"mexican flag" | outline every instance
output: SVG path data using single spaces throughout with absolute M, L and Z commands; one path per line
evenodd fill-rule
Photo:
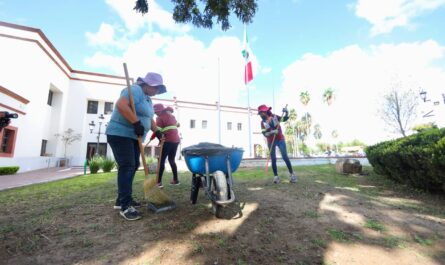
M 242 54 L 245 60 L 244 75 L 245 84 L 246 84 L 253 80 L 252 61 L 251 63 L 250 55 L 251 51 L 248 42 L 248 40 L 246 28 L 244 30 L 244 48 L 242 52 Z

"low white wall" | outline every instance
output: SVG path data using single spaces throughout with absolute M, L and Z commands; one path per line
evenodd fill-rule
M 3 166 L 20 166 L 19 173 L 23 172 L 40 169 L 51 167 L 55 167 L 58 165 L 58 161 L 62 158 L 56 157 L 13 157 L 15 158 L 1 159 L 0 160 L 0 167 Z
M 371 166 L 367 158 L 347 157 L 322 157 L 320 158 L 290 158 L 292 166 L 311 165 L 334 164 L 336 163 L 337 159 L 341 159 L 346 158 L 356 159 L 360 161 L 361 165 L 366 166 Z M 266 163 L 266 159 L 243 159 L 239 167 L 264 167 Z M 277 158 L 277 166 L 286 166 L 284 160 L 280 158 Z M 271 167 L 271 163 L 269 160 L 269 167 Z

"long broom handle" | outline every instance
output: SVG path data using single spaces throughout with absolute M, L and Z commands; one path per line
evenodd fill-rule
M 125 74 L 127 87 L 129 96 L 130 103 L 130 107 L 135 115 L 136 115 L 136 112 L 133 98 L 131 89 L 129 76 L 126 63 L 123 63 L 124 70 Z M 142 137 L 140 136 L 138 136 L 138 144 L 142 161 L 144 169 L 145 176 L 148 176 L 148 168 L 145 160 L 144 149 L 142 143 Z
M 269 172 L 268 171 L 268 167 L 271 156 L 272 148 L 274 148 L 274 145 L 273 147 L 277 134 L 274 134 L 273 141 L 272 139 L 271 148 L 270 146 L 268 157 L 266 161 L 265 173 Z M 277 126 L 278 129 L 278 126 L 282 121 L 284 116 L 284 111 L 282 115 L 279 123 Z M 287 108 L 288 104 L 286 104 L 285 108 Z
M 163 148 L 165 140 L 163 137 L 160 141 L 160 150 L 159 154 L 157 167 L 156 170 L 156 177 L 158 183 L 159 181 L 159 177 L 161 161 L 163 150 Z

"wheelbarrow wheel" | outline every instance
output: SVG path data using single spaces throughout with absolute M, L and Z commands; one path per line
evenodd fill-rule
M 227 180 L 225 175 L 224 172 L 220 171 L 216 171 L 214 174 L 213 181 L 214 179 L 213 192 L 214 194 L 216 199 L 222 201 L 228 200 L 229 192 Z M 223 216 L 223 209 L 224 207 L 220 205 L 213 201 L 212 202 L 212 210 L 214 215 L 218 218 L 222 218 Z
M 223 171 L 216 171 L 214 175 L 215 184 L 216 192 L 216 196 L 217 200 L 224 201 L 229 199 L 229 192 L 228 185 L 227 181 L 226 176 Z
M 215 217 L 220 218 L 224 217 L 223 216 L 223 206 L 220 205 L 214 202 L 212 202 L 212 211 L 215 216 Z

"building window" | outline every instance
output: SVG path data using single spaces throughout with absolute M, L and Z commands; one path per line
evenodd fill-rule
M 4 128 L 0 134 L 0 157 L 13 157 L 14 151 L 15 146 L 16 134 L 17 131 L 15 127 L 11 127 L 7 128 Z
M 207 120 L 202 120 L 202 129 L 206 129 L 207 127 Z
M 242 129 L 242 123 L 237 123 L 237 127 L 238 131 L 241 131 Z
M 50 106 L 52 106 L 53 95 L 53 91 L 49 90 L 48 98 L 47 100 L 47 104 Z
M 195 120 L 190 120 L 190 127 L 191 129 L 195 128 Z
M 232 130 L 232 122 L 227 122 L 227 130 Z
M 46 151 L 47 143 L 49 141 L 45 140 L 42 140 L 41 147 L 41 149 L 40 156 L 44 156 L 46 155 Z
M 88 101 L 87 112 L 89 114 L 97 114 L 98 112 L 98 101 Z
M 110 114 L 113 112 L 113 102 L 105 102 L 104 113 L 105 115 Z

